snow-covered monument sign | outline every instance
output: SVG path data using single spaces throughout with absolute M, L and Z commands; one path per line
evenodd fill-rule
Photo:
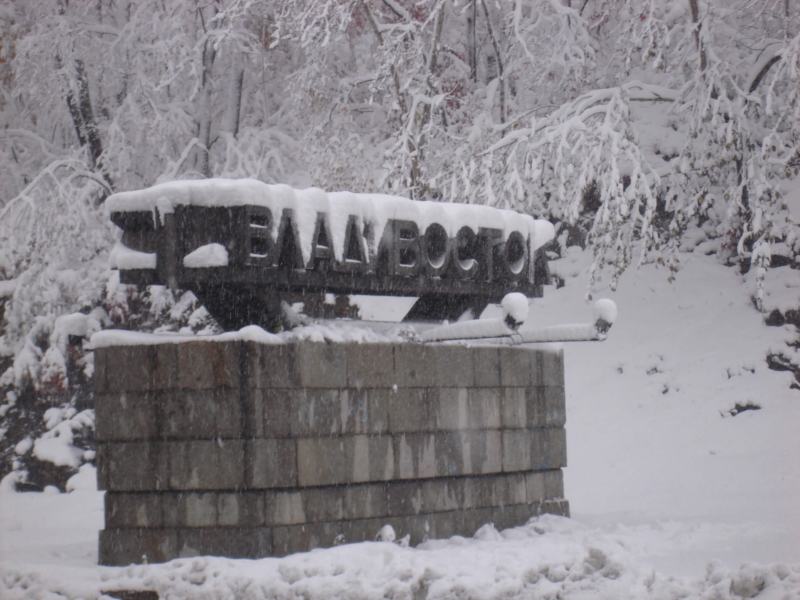
M 327 193 L 315 188 L 300 191 L 284 185 L 268 185 L 252 180 L 206 180 L 165 183 L 142 191 L 115 194 L 107 201 L 112 221 L 123 230 L 122 244 L 113 253 L 114 264 L 121 270 L 123 282 L 168 285 L 192 290 L 226 329 L 252 324 L 267 324 L 278 312 L 280 294 L 314 292 L 408 296 L 420 297 L 406 318 L 414 321 L 455 319 L 471 308 L 476 318 L 489 302 L 499 302 L 508 292 L 519 292 L 528 297 L 540 296 L 547 265 L 539 249 L 553 238 L 553 225 L 512 211 L 474 205 L 417 201 L 377 194 Z
M 157 562 L 201 554 L 256 558 L 378 538 L 417 544 L 429 538 L 470 535 L 489 521 L 499 529 L 520 525 L 539 513 L 570 514 L 561 474 L 567 458 L 563 351 L 556 345 L 528 345 L 534 342 L 604 339 L 617 311 L 611 301 L 598 301 L 594 323 L 525 329 L 529 297 L 540 295 L 546 266 L 539 251 L 554 235 L 550 224 L 514 212 L 478 206 L 411 201 L 395 197 L 292 189 L 249 181 L 170 182 L 147 190 L 117 194 L 106 200 L 112 221 L 123 229 L 122 242 L 112 254 L 125 282 L 168 285 L 193 290 L 225 328 L 239 330 L 213 336 L 102 331 L 93 336 L 98 485 L 105 493 L 105 528 L 100 533 L 99 562 L 118 566 L 142 561 Z M 275 335 L 253 325 L 268 323 L 280 309 L 280 295 L 305 292 L 419 296 L 410 320 L 454 319 L 471 310 L 476 318 L 487 302 L 501 302 L 504 316 L 416 327 L 414 335 L 383 336 L 377 331 L 332 343 L 290 331 Z

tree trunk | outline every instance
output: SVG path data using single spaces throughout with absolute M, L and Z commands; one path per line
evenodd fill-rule
M 480 0 L 486 20 L 488 32 L 493 45 L 496 58 L 496 63 L 498 67 L 499 86 L 500 96 L 500 122 L 505 124 L 505 92 L 504 71 L 504 67 L 498 43 L 495 36 L 491 25 L 490 16 L 486 5 L 485 0 Z
M 703 41 L 702 41 L 700 33 L 701 24 L 699 18 L 698 0 L 689 0 L 690 7 L 692 15 L 692 19 L 694 24 L 694 36 L 700 59 L 700 67 L 701 71 L 705 71 L 707 66 L 706 54 Z
M 235 59 L 235 66 L 233 70 L 228 102 L 228 118 L 227 129 L 231 134 L 233 138 L 237 138 L 240 122 L 240 118 L 242 97 L 244 73 L 244 63 L 242 54 L 238 53 Z
M 467 19 L 467 33 L 468 55 L 468 60 L 470 71 L 470 79 L 477 83 L 477 58 L 476 35 L 477 5 L 477 0 L 472 0 L 471 5 L 471 14 Z
M 207 178 L 211 178 L 210 161 L 210 144 L 212 113 L 211 91 L 212 93 L 211 76 L 212 70 L 215 58 L 215 51 L 209 42 L 206 41 L 202 55 L 202 61 L 203 69 L 201 87 L 201 96 L 200 117 L 198 138 L 201 145 L 200 154 L 199 171 Z

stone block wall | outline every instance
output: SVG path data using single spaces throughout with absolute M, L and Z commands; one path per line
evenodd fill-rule
M 384 524 L 392 524 L 399 538 L 409 534 L 411 544 L 457 534 L 470 536 L 484 523 L 493 522 L 498 529 L 519 525 L 538 513 L 568 514 L 561 469 L 566 465 L 565 410 L 563 354 L 559 351 L 513 347 L 401 344 L 334 344 L 303 342 L 270 345 L 239 341 L 194 341 L 190 342 L 102 347 L 95 350 L 95 390 L 98 484 L 105 493 L 105 529 L 100 532 L 100 564 L 120 565 L 204 554 L 251 558 L 280 555 L 348 542 L 372 540 Z

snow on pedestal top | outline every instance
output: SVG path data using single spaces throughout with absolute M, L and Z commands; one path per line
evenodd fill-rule
M 349 217 L 355 216 L 360 227 L 368 223 L 378 235 L 373 239 L 374 250 L 389 219 L 414 221 L 422 232 L 430 225 L 438 222 L 452 238 L 465 225 L 476 232 L 481 228 L 501 229 L 506 240 L 515 230 L 531 241 L 531 252 L 553 239 L 554 231 L 551 223 L 512 211 L 488 206 L 411 200 L 406 198 L 381 194 L 358 194 L 347 192 L 328 193 L 318 188 L 299 190 L 283 184 L 271 185 L 252 179 L 231 180 L 227 179 L 208 179 L 168 182 L 141 190 L 116 193 L 105 202 L 109 213 L 146 211 L 161 216 L 173 212 L 178 205 L 226 207 L 251 205 L 267 207 L 277 215 L 285 209 L 293 210 L 300 237 L 300 244 L 306 261 L 310 255 L 312 239 L 319 212 L 328 216 L 336 259 L 340 261 Z M 277 234 L 279 219 L 273 219 L 271 234 L 274 238 Z

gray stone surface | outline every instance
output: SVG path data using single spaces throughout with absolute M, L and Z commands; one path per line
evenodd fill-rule
M 354 483 L 383 481 L 393 479 L 395 466 L 393 443 L 391 436 L 385 435 L 357 435 L 350 437 L 344 438 L 346 465 L 346 483 Z
M 297 440 L 297 464 L 298 482 L 300 486 L 312 486 L 338 484 L 347 483 L 347 471 L 346 464 L 345 443 L 343 438 L 306 438 Z
M 500 385 L 499 348 L 492 346 L 476 346 L 471 348 L 472 359 L 474 378 L 475 387 L 495 387 Z
M 239 390 L 231 388 L 217 388 L 215 389 L 180 390 L 159 394 L 158 401 L 160 410 L 159 427 L 159 437 L 167 439 L 196 440 L 230 439 L 242 437 L 242 411 Z
M 565 404 L 562 351 L 516 347 L 402 344 L 274 344 L 199 341 L 186 344 L 97 349 L 96 356 L 97 471 L 99 488 L 106 489 L 106 529 L 101 534 L 100 555 L 105 564 L 140 562 L 142 553 L 152 562 L 204 553 L 254 558 L 372 539 L 386 522 L 393 525 L 399 538 L 410 534 L 412 545 L 431 538 L 471 534 L 490 521 L 499 529 L 524 524 L 530 517 L 545 513 L 568 515 L 561 468 L 566 465 Z
M 542 389 L 545 412 L 545 425 L 549 427 L 564 427 L 566 423 L 566 415 L 565 390 L 563 386 L 547 386 Z
M 354 389 L 371 388 L 390 388 L 396 383 L 394 364 L 394 344 L 359 344 L 353 343 L 346 346 L 347 371 L 347 386 Z
M 388 431 L 389 425 L 389 407 L 394 394 L 393 389 L 373 388 L 351 388 L 345 392 L 347 419 L 344 430 L 348 433 L 369 433 L 378 434 Z
M 99 532 L 99 564 L 111 566 L 124 566 L 146 562 L 166 562 L 178 556 L 179 541 L 177 531 L 166 529 L 136 528 L 107 528 Z
M 348 397 L 347 390 L 329 389 L 301 388 L 292 391 L 292 399 L 290 419 L 290 432 L 293 437 L 308 437 L 329 436 L 343 433 L 346 425 L 347 417 L 347 405 Z
M 245 455 L 244 442 L 240 440 L 203 441 L 171 442 L 165 443 L 169 473 L 169 489 L 176 490 L 236 490 L 245 488 Z
M 295 344 L 273 344 L 267 345 L 247 342 L 243 344 L 242 380 L 244 387 L 261 389 L 272 388 L 290 388 L 298 386 L 294 367 L 295 355 Z
M 526 387 L 531 385 L 534 380 L 534 376 L 532 372 L 532 358 L 538 355 L 538 351 L 534 350 L 533 351 L 519 347 L 499 347 L 500 373 L 500 385 L 504 387 Z
M 130 392 L 123 391 L 112 393 L 95 393 L 95 404 L 96 426 L 95 433 L 97 441 L 129 441 L 155 439 L 157 435 L 156 400 L 154 392 Z
M 437 370 L 436 351 L 442 346 L 427 346 L 420 344 L 396 344 L 394 353 L 396 377 L 396 384 L 400 387 L 409 387 L 420 388 L 437 386 Z
M 435 393 L 426 388 L 399 388 L 391 395 L 388 413 L 388 426 L 390 432 L 409 432 L 432 431 L 436 430 L 437 412 L 437 404 Z
M 435 347 L 433 358 L 436 370 L 435 380 L 431 385 L 441 387 L 474 387 L 474 373 L 471 348 L 461 345 L 445 345 Z
M 104 494 L 105 524 L 107 528 L 130 527 L 145 527 L 158 528 L 163 527 L 162 498 L 161 493 L 120 493 L 108 492 Z
M 540 351 L 539 356 L 538 374 L 542 385 L 547 386 L 564 386 L 564 359 L 563 350 L 551 350 L 549 349 Z
M 345 486 L 343 492 L 343 504 L 344 518 L 349 519 L 382 517 L 389 514 L 388 495 L 389 483 L 379 483 L 378 484 L 356 485 Z
M 345 388 L 347 384 L 347 348 L 346 344 L 308 342 L 298 342 L 295 346 L 294 368 L 296 372 L 296 381 L 300 387 L 309 388 Z
M 297 485 L 297 458 L 295 441 L 290 439 L 258 439 L 244 441 L 245 455 L 244 465 L 245 469 L 245 484 L 248 489 L 260 489 L 293 487 Z
M 219 387 L 227 387 L 236 388 L 240 387 L 241 355 L 241 342 L 225 342 L 193 341 L 177 344 L 178 385 L 180 389 L 211 389 Z
M 173 389 L 178 387 L 177 375 L 176 344 L 160 344 L 149 346 L 140 345 L 134 346 L 100 347 L 94 350 L 95 372 L 94 379 L 95 393 L 129 391 L 155 391 Z
M 118 442 L 98 444 L 97 457 L 98 481 L 98 488 L 102 490 L 117 491 L 144 491 L 165 489 L 167 484 L 167 463 L 161 455 L 162 447 L 158 442 Z

